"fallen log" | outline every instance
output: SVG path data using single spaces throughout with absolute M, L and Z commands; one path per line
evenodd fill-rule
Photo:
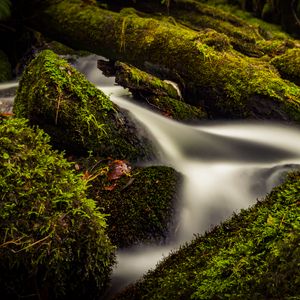
M 177 76 L 185 85 L 184 97 L 187 102 L 198 106 L 202 105 L 212 118 L 253 118 L 292 121 L 300 122 L 300 88 L 289 82 L 282 80 L 277 70 L 266 61 L 246 57 L 235 51 L 223 35 L 218 34 L 218 39 L 209 39 L 210 33 L 205 31 L 197 32 L 180 26 L 150 18 L 142 18 L 133 13 L 126 15 L 109 11 L 86 4 L 78 0 L 64 1 L 45 1 L 42 8 L 36 10 L 35 17 L 31 17 L 30 24 L 52 38 L 57 39 L 71 47 L 85 49 L 107 57 L 111 59 L 124 61 L 145 70 L 148 65 L 155 69 L 163 69 L 171 76 Z
M 110 76 L 115 76 L 116 83 L 128 89 L 132 94 L 135 100 L 144 105 L 148 108 L 172 119 L 189 122 L 206 119 L 207 117 L 206 113 L 201 109 L 183 102 L 180 90 L 173 82 L 165 80 L 161 80 L 157 77 L 140 70 L 128 64 L 117 62 L 113 64 L 110 62 L 99 60 L 98 63 L 98 67 L 106 74 Z

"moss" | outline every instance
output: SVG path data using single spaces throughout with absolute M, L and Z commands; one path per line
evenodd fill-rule
M 9 62 L 7 57 L 4 52 L 0 50 L 0 82 L 7 81 L 12 79 L 12 71 L 11 66 Z
M 271 62 L 279 71 L 282 77 L 290 81 L 294 82 L 298 85 L 300 85 L 300 49 L 298 48 L 293 48 L 295 49 L 290 49 L 285 52 L 284 54 L 274 57 Z
M 185 103 L 176 99 L 168 97 L 157 97 L 155 96 L 147 98 L 147 103 L 151 105 L 148 106 L 155 111 L 159 111 L 163 116 L 173 119 L 190 123 L 190 122 L 194 122 L 207 119 L 207 115 L 202 109 Z
M 294 48 L 296 45 L 295 41 L 294 41 L 290 39 L 279 40 L 275 39 L 270 39 L 272 40 L 267 40 L 259 41 L 257 44 L 258 46 L 264 53 L 265 54 L 272 58 L 273 57 L 277 55 L 280 55 L 284 53 L 289 49 Z
M 183 102 L 181 96 L 179 89 L 176 89 L 171 83 L 166 80 L 161 80 L 157 77 L 136 68 L 130 65 L 118 62 L 115 65 L 116 72 L 115 73 L 117 83 L 129 89 L 132 93 L 135 99 L 144 104 L 149 108 L 162 114 L 167 117 L 187 122 L 192 121 L 205 119 L 207 117 L 205 112 L 201 108 L 197 108 Z
M 199 37 L 200 41 L 201 39 L 203 43 L 209 46 L 210 46 L 216 50 L 219 51 L 229 50 L 231 48 L 230 39 L 227 35 L 223 34 L 211 29 L 207 29 L 202 32 L 200 32 Z
M 177 99 L 180 99 L 180 95 L 178 94 L 178 90 L 172 85 L 152 75 L 138 69 L 131 65 L 125 64 L 120 62 L 116 62 L 115 66 L 116 70 L 116 82 L 128 88 L 132 91 L 137 92 L 143 92 L 146 94 L 155 94 L 161 96 L 166 96 Z
M 228 49 L 228 44 L 232 45 L 236 50 L 249 56 L 259 57 L 263 55 L 260 49 L 256 45 L 256 41 L 263 39 L 259 33 L 258 27 L 252 26 L 240 18 L 228 11 L 220 9 L 212 5 L 204 4 L 197 1 L 190 0 L 187 0 L 176 3 L 171 11 L 171 13 L 176 19 L 192 29 L 201 31 L 205 29 L 209 29 L 215 31 L 214 35 L 209 40 L 224 41 L 220 44 L 224 46 L 220 49 Z
M 85 159 L 78 161 L 78 167 L 84 171 L 90 183 L 89 194 L 97 201 L 99 206 L 104 208 L 104 212 L 109 215 L 107 219 L 108 226 L 107 231 L 112 242 L 119 247 L 125 247 L 144 242 L 158 240 L 163 240 L 171 227 L 171 220 L 175 218 L 175 205 L 180 186 L 181 176 L 172 168 L 163 166 L 141 167 L 137 167 L 132 169 L 128 162 L 120 160 L 100 160 L 94 157 L 89 157 L 88 161 Z
M 52 299 L 78 298 L 82 297 L 93 298 L 99 295 L 100 291 L 106 286 L 114 259 L 114 248 L 111 244 L 106 234 L 106 216 L 97 209 L 94 201 L 86 197 L 87 182 L 82 179 L 82 174 L 75 174 L 72 164 L 66 161 L 62 154 L 53 150 L 49 144 L 49 136 L 37 128 L 33 129 L 29 127 L 26 119 L 0 118 L 0 188 L 1 192 L 0 215 L 0 285 L 1 299 L 17 299 L 31 297 L 36 300 L 46 296 Z
M 137 137 L 137 129 L 129 121 L 125 113 L 112 103 L 106 95 L 86 80 L 84 76 L 77 71 L 65 61 L 49 50 L 45 50 L 36 57 L 25 70 L 19 84 L 13 112 L 18 116 L 28 118 L 32 124 L 37 124 L 51 136 L 53 144 L 58 148 L 73 153 L 86 153 L 91 150 L 96 154 L 104 156 L 111 156 L 136 160 L 149 154 L 151 150 L 145 139 Z
M 299 250 L 300 236 L 299 202 L 300 180 L 300 173 L 294 173 L 283 184 L 276 188 L 264 199 L 249 209 L 243 210 L 224 223 L 196 239 L 168 257 L 157 266 L 155 270 L 149 272 L 144 278 L 115 298 L 116 299 L 264 299 L 298 299 L 300 295 L 300 254 Z
M 120 247 L 124 247 L 143 242 L 154 240 L 161 240 L 165 238 L 170 228 L 171 221 L 174 217 L 174 208 L 176 200 L 176 193 L 178 189 L 179 176 L 173 169 L 166 167 L 161 166 L 157 167 L 137 168 L 132 171 L 129 177 L 124 177 L 119 180 L 116 188 L 112 191 L 106 190 L 100 187 L 96 188 L 97 182 L 93 183 L 93 193 L 100 206 L 104 207 L 104 211 L 110 215 L 107 220 L 108 224 L 108 234 L 113 243 Z
M 77 0 L 71 1 L 62 1 L 49 7 L 38 16 L 40 18 L 37 23 L 52 36 L 60 36 L 68 45 L 76 44 L 83 48 L 90 50 L 114 60 L 121 60 L 134 65 L 144 70 L 147 62 L 181 78 L 184 85 L 184 94 L 189 104 L 204 107 L 211 118 L 253 118 L 283 120 L 300 122 L 299 107 L 300 89 L 296 86 L 281 79 L 276 70 L 267 63 L 255 58 L 249 58 L 232 49 L 218 51 L 202 42 L 203 36 L 196 31 L 153 19 L 137 17 L 133 15 L 123 17 L 115 13 L 94 8 L 79 9 L 80 5 Z

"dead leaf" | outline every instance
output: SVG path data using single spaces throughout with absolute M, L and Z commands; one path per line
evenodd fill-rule
M 115 160 L 109 164 L 108 181 L 119 179 L 121 176 L 129 174 L 131 170 L 131 166 L 127 164 L 129 163 L 128 162 L 124 160 Z

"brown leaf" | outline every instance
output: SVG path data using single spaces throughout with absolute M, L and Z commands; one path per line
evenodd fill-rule
M 131 166 L 124 160 L 115 160 L 109 164 L 108 181 L 119 179 L 121 176 L 129 174 L 131 170 Z

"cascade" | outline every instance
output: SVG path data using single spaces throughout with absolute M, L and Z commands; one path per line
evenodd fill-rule
M 111 288 L 107 293 L 107 299 L 118 290 L 142 276 L 149 268 L 153 268 L 159 261 L 171 251 L 193 238 L 195 234 L 201 234 L 240 210 L 254 204 L 258 198 L 261 198 L 280 182 L 287 171 L 297 167 L 300 162 L 300 132 L 298 127 L 268 122 L 233 121 L 219 122 L 203 122 L 196 125 L 186 125 L 159 115 L 141 106 L 133 100 L 127 90 L 114 84 L 114 78 L 105 78 L 97 68 L 97 57 L 93 55 L 76 60 L 75 67 L 87 76 L 86 77 L 103 91 L 119 106 L 129 111 L 133 119 L 149 131 L 159 154 L 159 161 L 145 163 L 149 164 L 159 164 L 171 166 L 183 175 L 184 179 L 176 219 L 176 228 L 173 234 L 165 243 L 157 245 L 140 245 L 118 251 L 117 256 L 118 263 L 113 271 Z M 11 105 L 13 100 L 12 89 L 16 88 L 17 82 L 0 84 L 0 112 L 7 103 Z

